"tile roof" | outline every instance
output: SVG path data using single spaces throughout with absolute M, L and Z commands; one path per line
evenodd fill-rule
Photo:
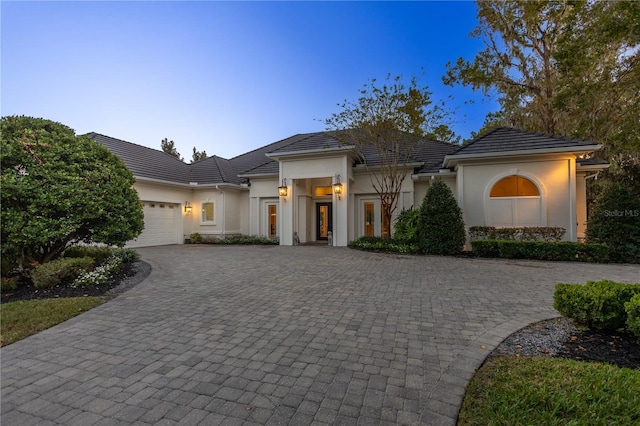
M 494 153 L 524 151 L 537 150 L 547 150 L 561 148 L 571 148 L 592 147 L 599 144 L 595 142 L 521 130 L 507 127 L 502 127 L 493 130 L 486 134 L 475 139 L 470 143 L 465 145 L 455 153 L 450 155 L 450 157 L 465 155 L 477 155 Z

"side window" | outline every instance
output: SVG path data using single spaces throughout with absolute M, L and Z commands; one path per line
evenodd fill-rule
M 208 202 L 202 204 L 202 222 L 213 222 L 214 220 L 214 203 Z

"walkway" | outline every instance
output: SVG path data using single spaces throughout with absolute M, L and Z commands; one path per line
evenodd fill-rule
M 487 354 L 511 333 L 529 323 L 558 315 L 551 307 L 554 282 L 584 282 L 590 279 L 638 280 L 640 266 L 534 262 L 438 257 L 419 257 L 366 253 L 343 248 L 317 247 L 234 247 L 186 245 L 139 249 L 143 257 L 154 268 L 149 278 L 114 300 L 51 329 L 1 349 L 2 426 L 37 424 L 91 425 L 146 424 L 222 425 L 243 424 L 294 425 L 355 424 L 404 424 L 455 425 L 465 386 Z

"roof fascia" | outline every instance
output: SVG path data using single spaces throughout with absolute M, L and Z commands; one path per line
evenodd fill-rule
M 606 164 L 588 165 L 583 165 L 577 164 L 576 166 L 576 170 L 579 171 L 600 171 L 606 169 L 610 167 L 610 164 Z
M 183 188 L 207 188 L 219 186 L 223 186 L 235 188 L 242 188 L 241 185 L 229 183 L 213 183 L 201 184 L 197 182 L 183 183 L 169 181 L 151 178 L 146 177 L 134 176 L 136 182 L 141 182 L 161 184 L 171 186 Z
M 303 157 L 312 156 L 316 156 L 320 154 L 332 154 L 346 151 L 350 151 L 356 148 L 352 145 L 340 147 L 334 148 L 323 148 L 297 151 L 277 152 L 264 154 L 268 157 L 277 160 L 284 159 L 284 157 L 291 158 Z
M 280 173 L 265 173 L 255 174 L 245 173 L 247 174 L 242 174 L 236 175 L 240 178 L 267 178 L 278 177 Z
M 445 155 L 443 162 L 443 167 L 447 169 L 461 160 L 474 159 L 487 159 L 536 155 L 543 155 L 565 153 L 584 153 L 596 151 L 601 149 L 603 145 L 597 144 L 595 145 L 586 145 L 578 147 L 562 147 L 546 149 L 536 149 L 512 151 L 495 152 L 472 154 L 455 154 Z

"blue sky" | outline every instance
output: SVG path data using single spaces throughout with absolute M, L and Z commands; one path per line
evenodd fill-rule
M 429 86 L 434 100 L 446 100 L 449 107 L 456 110 L 454 130 L 465 138 L 480 128 L 487 112 L 497 109 L 495 102 L 483 100 L 481 94 L 462 87 L 450 88 L 441 84 L 446 63 L 461 56 L 471 59 L 482 47 L 481 41 L 468 37 L 476 24 L 476 3 L 466 2 L 24 2 L 1 1 L 1 115 L 28 115 L 60 121 L 81 133 L 93 131 L 158 149 L 163 138 L 174 139 L 179 152 L 189 161 L 193 147 L 228 158 L 295 134 L 325 130 L 323 120 L 341 109 L 336 105 L 346 99 L 355 100 L 362 85 L 372 78 L 382 79 L 389 73 L 408 78 L 426 71 L 420 82 Z

